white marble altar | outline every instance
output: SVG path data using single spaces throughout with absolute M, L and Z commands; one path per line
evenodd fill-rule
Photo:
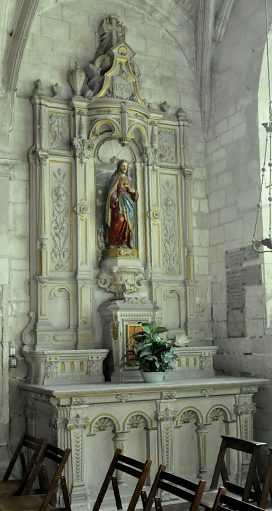
M 126 454 L 143 460 L 149 457 L 153 460 L 151 480 L 160 462 L 166 463 L 168 469 L 189 477 L 207 479 L 211 477 L 222 433 L 252 439 L 255 406 L 252 399 L 259 386 L 265 384 L 266 380 L 247 378 L 221 377 L 187 378 L 181 381 L 165 382 L 160 384 L 132 383 L 121 384 L 107 383 L 96 385 L 77 384 L 40 386 L 31 384 L 21 384 L 26 403 L 29 431 L 36 435 L 44 435 L 52 439 L 61 447 L 70 447 L 72 451 L 67 470 L 67 475 L 73 510 L 86 510 L 91 507 L 96 497 L 99 485 L 115 449 L 120 446 Z M 247 463 L 246 458 L 231 458 L 231 472 L 240 478 Z M 124 480 L 123 488 L 124 496 L 129 490 Z

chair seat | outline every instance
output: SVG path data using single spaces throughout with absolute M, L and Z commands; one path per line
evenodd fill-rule
M 200 505 L 208 510 L 212 510 L 214 505 L 216 494 L 217 496 L 218 490 L 218 489 L 214 490 L 211 490 L 204 493 L 202 497 Z M 227 494 L 229 496 L 236 500 L 241 501 L 242 501 L 242 497 L 234 493 L 228 491 Z
M 204 492 L 202 496 L 200 506 L 206 507 L 208 509 L 212 509 L 215 500 L 215 496 L 216 496 L 218 491 L 216 490 L 209 490 L 211 491 Z
M 32 495 L 26 495 L 24 496 L 11 496 L 3 497 L 0 501 L 0 510 L 3 511 L 25 511 L 23 510 L 29 511 L 33 510 L 34 511 L 40 508 L 41 504 L 42 504 L 44 499 L 44 495 L 38 495 L 40 496 Z
M 21 483 L 21 480 L 9 480 L 5 481 L 1 481 L 0 484 L 0 497 L 7 495 L 14 495 L 14 494 L 18 489 Z

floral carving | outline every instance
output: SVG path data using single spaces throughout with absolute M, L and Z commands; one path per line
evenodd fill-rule
M 55 180 L 55 185 L 52 190 L 51 194 L 52 198 L 52 212 L 51 233 L 53 245 L 51 256 L 52 260 L 55 264 L 55 270 L 67 270 L 69 261 L 68 225 L 67 202 L 67 192 L 64 185 L 65 181 L 65 172 L 60 168 L 53 173 Z
M 163 182 L 161 184 L 161 225 L 162 247 L 162 253 L 164 269 L 166 273 L 179 273 L 178 243 L 177 239 L 178 237 L 177 213 L 176 194 L 176 181 L 170 181 L 169 177 Z
M 158 134 L 159 144 L 159 160 L 174 163 L 176 162 L 176 138 L 175 133 L 174 131 L 166 130 L 159 130 L 159 136 Z
M 67 115 L 51 113 L 49 116 L 49 144 L 50 148 L 54 149 L 63 150 L 69 150 L 69 138 L 70 140 L 69 131 L 69 116 Z

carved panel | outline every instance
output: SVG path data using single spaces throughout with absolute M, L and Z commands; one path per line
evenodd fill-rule
M 69 114 L 63 114 L 50 112 L 49 117 L 49 146 L 51 149 L 64 150 L 69 150 L 70 144 L 70 121 Z
M 163 273 L 168 274 L 178 274 L 180 271 L 180 264 L 179 262 L 181 254 L 180 247 L 180 235 L 178 211 L 180 210 L 180 207 L 178 195 L 179 188 L 178 183 L 178 175 L 168 173 L 160 175 L 160 194 L 161 216 L 161 230 L 162 252 L 162 257 Z
M 67 271 L 71 269 L 71 253 L 72 249 L 71 228 L 71 187 L 71 168 L 69 163 L 60 162 L 57 166 L 54 161 L 50 167 L 50 232 L 51 248 L 50 252 L 51 260 L 50 269 L 54 271 Z
M 177 151 L 176 132 L 173 130 L 160 129 L 158 134 L 159 148 L 159 160 L 162 162 L 173 163 L 177 163 Z

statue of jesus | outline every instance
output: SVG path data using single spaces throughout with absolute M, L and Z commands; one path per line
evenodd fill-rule
M 133 234 L 135 226 L 135 215 L 136 202 L 139 196 L 137 191 L 133 186 L 132 180 L 128 176 L 128 162 L 125 160 L 120 160 L 117 165 L 117 168 L 113 174 L 110 182 L 106 204 L 106 209 L 105 220 L 107 228 L 106 239 L 106 244 L 107 248 L 120 247 L 124 247 L 133 248 Z

